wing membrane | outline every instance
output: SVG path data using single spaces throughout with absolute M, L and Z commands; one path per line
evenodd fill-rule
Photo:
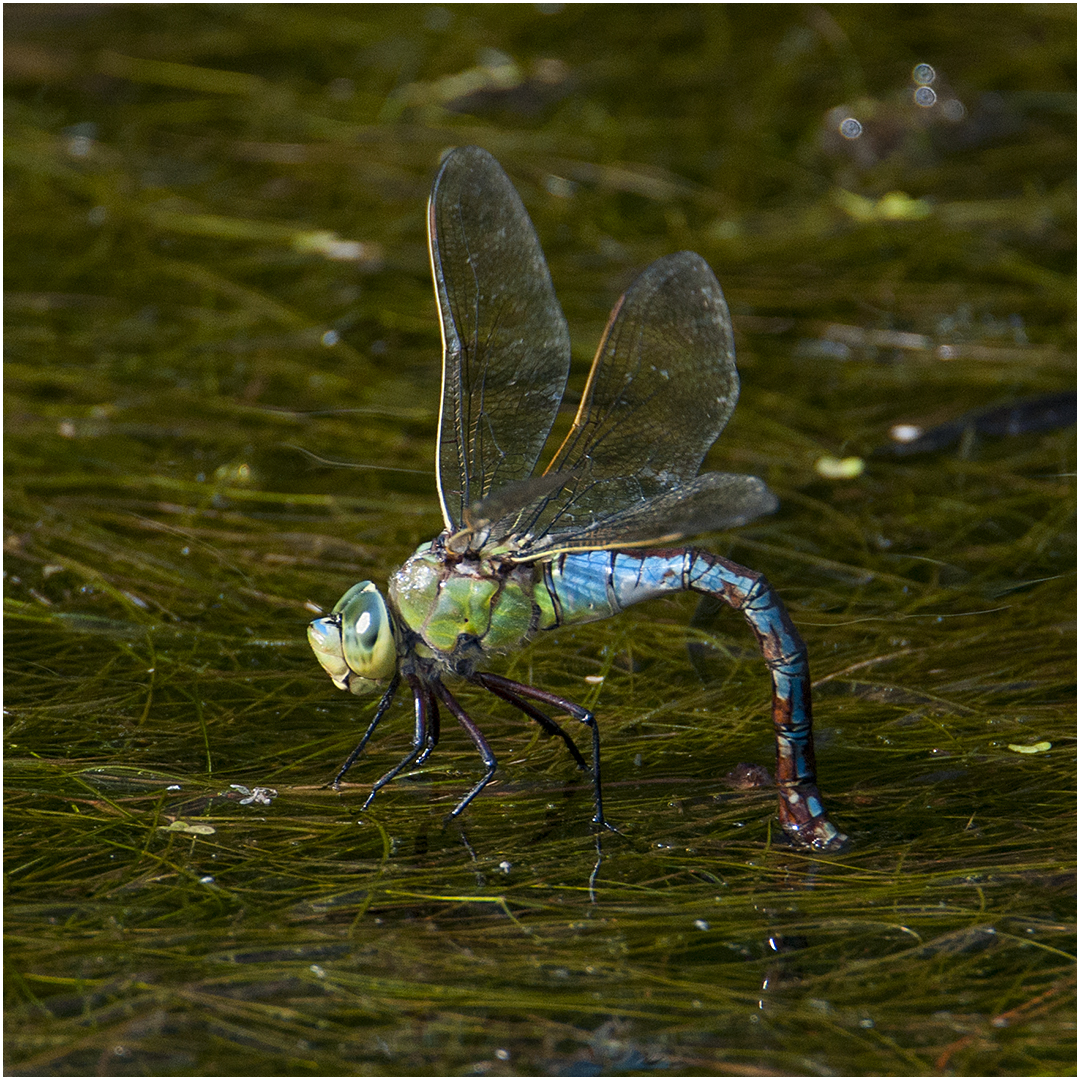
M 598 350 L 574 424 L 547 471 L 570 477 L 559 493 L 538 501 L 492 531 L 492 536 L 520 533 L 524 552 L 564 551 L 661 541 L 740 523 L 775 508 L 775 500 L 759 480 L 722 474 L 696 477 L 704 456 L 728 421 L 739 394 L 730 319 L 720 286 L 708 265 L 695 253 L 683 252 L 654 261 L 632 284 L 615 308 Z
M 481 148 L 465 147 L 449 152 L 434 183 L 428 209 L 429 248 L 443 338 L 443 373 L 437 457 L 437 481 L 445 525 L 454 532 L 462 526 L 467 508 L 487 497 L 492 490 L 530 477 L 561 402 L 570 362 L 569 334 L 535 230 L 511 182 L 494 158 Z
M 644 499 L 619 511 L 595 519 L 587 526 L 566 530 L 553 530 L 511 554 L 514 561 L 525 562 L 569 552 L 673 543 L 701 533 L 743 525 L 759 516 L 777 510 L 777 499 L 759 478 L 739 474 L 705 473 L 670 491 Z
M 547 471 L 580 472 L 583 489 L 576 499 L 579 506 L 623 504 L 666 491 L 696 475 L 704 456 L 730 418 L 739 394 L 729 313 L 718 282 L 703 258 L 691 252 L 682 252 L 655 261 L 634 281 L 615 308 L 596 355 L 574 425 Z M 627 497 L 621 500 L 613 493 L 623 490 Z

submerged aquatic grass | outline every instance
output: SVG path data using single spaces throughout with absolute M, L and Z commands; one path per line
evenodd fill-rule
M 874 457 L 894 423 L 931 424 L 1074 384 L 1075 12 L 1040 8 L 920 9 L 900 20 L 881 10 L 638 9 L 612 24 L 602 9 L 488 11 L 368 9 L 174 7 L 69 13 L 7 27 L 6 709 L 7 1071 L 13 1074 L 666 1073 L 1069 1074 L 1075 1069 L 1075 766 L 1074 431 L 982 438 L 914 458 Z M 761 475 L 781 499 L 778 514 L 702 544 L 769 575 L 810 647 L 821 785 L 852 849 L 827 857 L 792 851 L 779 836 L 772 791 L 725 779 L 742 763 L 772 768 L 766 672 L 739 617 L 697 620 L 686 596 L 537 640 L 498 669 L 592 706 L 602 722 L 607 813 L 622 835 L 592 835 L 590 787 L 563 749 L 486 695 L 460 688 L 501 762 L 497 778 L 455 827 L 444 816 L 481 773 L 472 745 L 452 729 L 423 768 L 401 776 L 360 816 L 368 785 L 408 748 L 410 709 L 396 705 L 340 795 L 325 788 L 375 706 L 331 689 L 304 642 L 304 624 L 362 576 L 381 582 L 440 525 L 432 473 L 439 344 L 423 240 L 423 203 L 440 149 L 483 143 L 510 169 L 535 219 L 574 335 L 577 388 L 610 306 L 636 270 L 661 254 L 692 247 L 714 266 L 734 313 L 743 397 L 707 466 Z M 911 65 L 927 58 L 967 108 L 968 126 L 938 127 L 903 107 Z M 821 124 L 842 103 L 861 116 L 869 143 L 836 149 Z M 931 207 L 924 216 L 853 215 L 844 190 L 877 207 L 894 190 Z M 382 255 L 344 260 L 293 242 L 321 230 Z M 833 481 L 814 469 L 823 453 L 865 460 L 861 476 Z

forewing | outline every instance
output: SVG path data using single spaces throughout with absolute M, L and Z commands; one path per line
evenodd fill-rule
M 697 475 L 702 459 L 730 417 L 739 393 L 730 319 L 720 286 L 708 265 L 695 253 L 683 252 L 654 261 L 632 284 L 613 311 L 595 358 L 572 429 L 547 470 L 573 477 L 560 494 L 530 508 L 515 522 L 515 531 L 529 535 L 538 550 L 546 533 L 572 535 L 594 533 L 600 523 L 659 496 L 669 496 L 661 505 L 674 511 L 681 490 Z
M 478 147 L 453 149 L 446 157 L 434 183 L 428 211 L 429 248 L 443 339 L 443 372 L 437 457 L 437 480 L 445 525 L 453 531 L 461 527 L 467 509 L 497 488 L 530 477 L 552 425 L 564 391 L 570 360 L 569 335 L 535 230 L 512 183 L 492 156 Z

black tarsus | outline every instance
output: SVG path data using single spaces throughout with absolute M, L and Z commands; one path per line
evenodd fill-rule
M 437 705 L 429 687 L 414 675 L 407 675 L 406 679 L 409 683 L 414 695 L 415 715 L 414 737 L 410 753 L 393 768 L 377 780 L 367 798 L 360 809 L 366 810 L 380 789 L 405 768 L 425 760 L 437 744 L 439 728 Z
M 344 776 L 360 756 L 373 733 L 392 703 L 400 683 L 401 675 L 396 673 L 393 677 L 388 688 L 378 704 L 375 715 L 362 739 L 350 754 L 329 786 L 337 790 Z

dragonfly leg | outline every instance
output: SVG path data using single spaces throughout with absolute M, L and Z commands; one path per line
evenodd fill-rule
M 547 735 L 560 737 L 580 769 L 586 772 L 592 772 L 572 739 L 559 724 L 522 697 L 498 682 L 491 680 L 485 673 L 476 673 L 473 680 L 497 696 L 508 702 L 537 723 Z
M 437 741 L 439 728 L 436 703 L 430 686 L 414 675 L 405 675 L 414 694 L 415 716 L 415 725 L 412 749 L 396 766 L 377 780 L 368 796 L 362 805 L 360 810 L 366 810 L 373 800 L 377 792 L 408 766 L 422 762 L 431 753 Z
M 412 765 L 419 768 L 426 761 L 439 742 L 440 734 L 440 714 L 435 696 L 429 688 L 425 688 L 428 697 L 429 707 L 428 730 L 423 749 Z
M 462 726 L 476 747 L 486 767 L 486 773 L 461 800 L 451 812 L 450 817 L 457 817 L 493 778 L 497 767 L 497 761 L 492 750 L 478 727 L 440 681 L 434 683 L 434 691 Z
M 367 743 L 392 703 L 400 683 L 400 675 L 395 675 L 379 703 L 375 715 L 363 737 L 359 743 L 350 754 L 329 786 L 337 790 L 345 775 L 362 753 Z
M 489 673 L 478 673 L 474 678 L 488 689 L 514 704 L 509 694 L 521 698 L 530 698 L 560 710 L 589 727 L 592 733 L 593 749 L 593 766 L 591 771 L 594 783 L 595 812 L 592 822 L 614 832 L 619 831 L 605 819 L 602 806 L 601 764 L 599 727 L 592 712 L 584 707 L 552 693 Z M 576 759 L 580 762 L 580 756 L 575 754 Z
M 691 589 L 721 599 L 741 612 L 751 626 L 772 677 L 772 712 L 777 748 L 777 783 L 779 790 L 779 819 L 786 833 L 801 846 L 827 851 L 839 849 L 847 839 L 829 820 L 817 785 L 812 728 L 811 690 L 807 649 L 778 596 L 762 575 L 707 552 L 693 551 L 686 584 Z

